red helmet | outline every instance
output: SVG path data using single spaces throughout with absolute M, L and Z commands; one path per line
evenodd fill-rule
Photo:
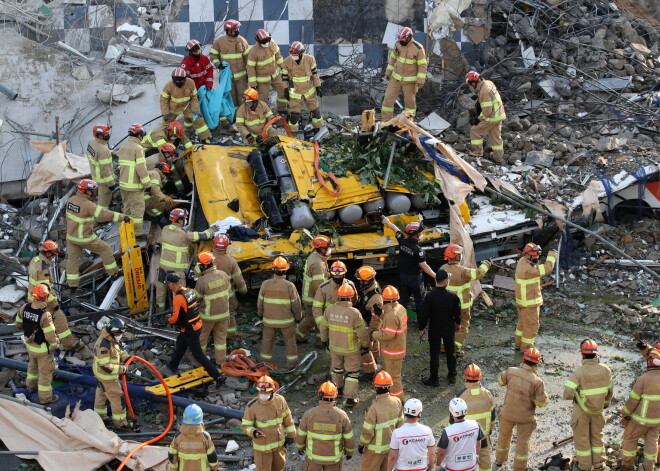
M 474 363 L 472 363 L 465 367 L 463 373 L 465 379 L 469 381 L 477 381 L 481 380 L 483 376 L 482 371 L 480 367 Z
M 214 238 L 213 245 L 215 250 L 225 251 L 227 250 L 229 245 L 230 245 L 230 240 L 227 235 L 223 234 L 221 234 Z
M 201 46 L 200 42 L 194 39 L 192 39 L 188 41 L 186 45 L 186 49 L 189 53 L 190 52 L 197 47 L 199 47 L 201 50 Z
M 198 262 L 202 265 L 209 265 L 215 262 L 215 257 L 212 253 L 207 251 L 202 251 L 204 252 L 200 252 L 197 256 Z
M 407 27 L 403 27 L 398 31 L 396 35 L 396 39 L 399 41 L 405 41 L 411 39 L 413 36 L 413 32 L 411 28 Z
M 317 235 L 312 241 L 312 246 L 316 249 L 322 248 L 333 247 L 334 245 L 332 240 L 330 237 L 323 235 Z
M 390 285 L 389 285 L 384 288 L 382 295 L 383 301 L 396 301 L 400 298 L 399 291 L 394 287 Z
M 181 137 L 183 134 L 183 127 L 181 123 L 177 121 L 170 121 L 166 126 L 166 131 L 170 136 L 175 137 Z
M 271 35 L 269 32 L 264 29 L 260 29 L 256 31 L 255 37 L 256 41 L 260 43 L 264 44 L 270 41 L 271 39 Z
M 42 252 L 47 252 L 54 253 L 56 256 L 59 252 L 58 251 L 58 244 L 55 242 L 51 240 L 46 240 L 40 245 L 39 250 Z
M 355 295 L 355 291 L 353 287 L 348 283 L 343 283 L 339 288 L 337 292 L 337 295 L 339 299 L 350 299 L 354 297 Z
M 46 302 L 50 294 L 50 287 L 46 284 L 42 283 L 35 286 L 32 291 L 32 295 L 35 301 L 39 301 Z
M 225 32 L 234 31 L 238 31 L 241 26 L 241 24 L 238 20 L 229 19 L 224 22 L 224 30 Z
M 457 244 L 451 244 L 444 250 L 444 258 L 449 261 L 460 260 L 461 256 L 463 252 L 463 248 Z
M 171 167 L 168 163 L 164 162 L 158 162 L 155 164 L 155 168 L 159 170 L 165 175 L 170 175 L 171 173 Z
M 129 127 L 128 132 L 130 134 L 138 135 L 144 137 L 146 133 L 144 129 L 141 124 L 134 124 Z
M 292 54 L 297 55 L 301 55 L 304 53 L 305 49 L 303 43 L 299 41 L 295 41 L 290 45 L 289 49 L 289 53 Z
M 343 262 L 339 261 L 335 261 L 331 266 L 330 271 L 331 275 L 337 277 L 341 276 L 345 276 L 347 272 L 347 268 L 345 264 Z
M 83 179 L 78 183 L 77 187 L 77 191 L 80 192 L 93 191 L 97 189 L 98 185 L 96 182 L 90 179 Z
M 422 224 L 416 221 L 413 221 L 406 225 L 405 229 L 405 233 L 410 236 L 416 235 L 417 234 L 423 231 L 424 228 L 423 228 Z
M 244 91 L 242 98 L 247 102 L 259 101 L 259 96 L 257 90 L 253 88 L 249 88 Z
M 365 282 L 370 281 L 374 279 L 376 275 L 375 269 L 370 266 L 365 265 L 357 269 L 356 278 L 361 281 Z
M 93 127 L 93 136 L 102 138 L 106 140 L 108 140 L 110 136 L 110 127 L 105 124 L 98 124 Z
M 175 222 L 180 220 L 184 220 L 185 221 L 188 217 L 188 211 L 184 209 L 180 208 L 174 208 L 170 213 L 169 220 Z
M 185 69 L 180 67 L 176 67 L 178 68 L 175 68 L 171 75 L 173 77 L 187 77 L 187 73 Z
M 387 388 L 393 386 L 393 380 L 391 376 L 387 371 L 382 370 L 375 374 L 374 379 L 374 387 L 381 388 Z
M 537 364 L 541 359 L 541 354 L 540 352 L 537 348 L 533 347 L 526 350 L 523 355 L 523 359 L 530 362 Z
M 540 246 L 532 242 L 530 242 L 524 247 L 523 252 L 522 252 L 524 256 L 533 256 L 540 257 L 542 250 Z
M 597 343 L 593 340 L 589 339 L 586 339 L 581 342 L 580 346 L 580 350 L 582 354 L 597 354 L 598 352 L 598 347 Z
M 465 82 L 466 84 L 471 86 L 475 86 L 480 77 L 479 73 L 475 71 L 471 71 L 466 74 L 465 78 Z
M 646 356 L 647 364 L 648 367 L 660 367 L 660 350 L 653 348 L 648 352 Z

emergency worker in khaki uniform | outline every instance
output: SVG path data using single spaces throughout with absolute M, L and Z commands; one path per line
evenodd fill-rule
M 257 471 L 281 471 L 285 469 L 286 459 L 286 446 L 295 442 L 296 430 L 289 407 L 284 397 L 275 393 L 275 382 L 267 374 L 258 379 L 255 386 L 257 391 L 258 397 L 252 400 L 247 404 L 242 421 L 242 428 L 246 435 L 252 437 L 254 458 L 254 462 Z
M 30 291 L 33 300 L 21 306 L 17 314 L 15 323 L 17 328 L 23 331 L 22 340 L 27 349 L 29 359 L 27 372 L 26 385 L 29 392 L 38 391 L 39 400 L 41 404 L 56 402 L 60 398 L 53 394 L 52 381 L 55 367 L 54 352 L 59 346 L 59 340 L 56 334 L 50 311 L 47 307 L 47 301 L 52 292 L 47 284 L 39 284 Z
M 219 464 L 216 450 L 211 436 L 205 429 L 203 422 L 203 410 L 196 404 L 190 404 L 185 408 L 180 429 L 170 445 L 168 451 L 168 459 L 171 471 L 218 471 L 222 469 Z
M 112 161 L 112 155 L 108 145 L 110 137 L 110 127 L 104 124 L 96 124 L 93 129 L 93 139 L 89 141 L 86 151 L 87 157 L 90 164 L 91 174 L 92 179 L 98 184 L 98 205 L 104 209 L 108 209 L 112 200 L 113 191 L 116 187 L 116 181 Z
M 358 283 L 358 299 L 356 307 L 360 312 L 364 321 L 368 328 L 370 335 L 377 330 L 380 320 L 377 316 L 373 316 L 373 312 L 376 306 L 381 310 L 383 303 L 380 286 L 375 278 L 376 272 L 372 267 L 365 265 L 357 269 L 356 276 Z M 362 371 L 366 374 L 373 374 L 376 370 L 376 364 L 375 357 L 378 356 L 379 348 L 378 342 L 371 340 L 368 351 L 362 355 Z
M 120 170 L 119 183 L 122 199 L 122 211 L 133 219 L 135 223 L 135 233 L 137 241 L 146 238 L 143 227 L 143 218 L 145 211 L 145 193 L 151 192 L 151 184 L 144 155 L 144 151 L 140 144 L 145 132 L 141 125 L 135 124 L 128 129 L 128 142 L 120 148 L 118 161 Z
M 636 344 L 637 348 L 644 359 L 646 359 L 648 354 L 655 349 L 656 350 L 660 351 L 660 342 L 656 343 L 655 347 L 652 346 L 641 340 L 638 340 Z M 656 459 L 656 467 L 660 466 L 660 435 L 658 441 L 658 445 L 659 453 Z
M 350 284 L 342 284 L 337 291 L 337 302 L 328 306 L 319 320 L 320 339 L 329 351 L 331 360 L 331 376 L 340 393 L 346 397 L 345 407 L 354 407 L 358 402 L 358 391 L 361 360 L 361 355 L 369 350 L 369 334 L 360 312 L 352 306 L 351 300 L 355 298 L 355 289 Z
M 460 329 L 455 335 L 456 354 L 462 356 L 462 349 L 469 330 L 471 308 L 473 304 L 473 297 L 471 287 L 471 282 L 483 278 L 493 264 L 489 259 L 485 261 L 476 269 L 466 267 L 460 264 L 462 259 L 463 249 L 459 244 L 451 244 L 445 249 L 444 256 L 447 263 L 441 266 L 440 270 L 444 270 L 450 274 L 447 290 L 456 293 L 460 299 L 461 307 L 461 320 Z
M 153 129 L 142 139 L 141 144 L 145 152 L 146 165 L 148 169 L 153 169 L 158 161 L 164 161 L 171 164 L 176 157 L 178 156 L 176 152 L 168 154 L 162 151 L 162 146 L 168 143 L 172 145 L 175 149 L 182 145 L 185 150 L 192 148 L 193 144 L 184 132 L 182 124 L 177 121 L 171 121 L 167 123 L 162 123 L 157 127 Z
M 288 121 L 290 129 L 294 133 L 298 132 L 303 102 L 305 103 L 310 112 L 313 127 L 318 129 L 324 126 L 319 105 L 320 89 L 321 83 L 318 73 L 314 56 L 304 53 L 305 47 L 300 41 L 294 41 L 289 48 L 289 56 L 282 62 L 282 78 L 285 89 L 285 97 L 289 102 L 290 111 Z
M 305 412 L 300 422 L 296 442 L 299 455 L 305 456 L 303 471 L 342 471 L 342 457 L 346 455 L 346 460 L 350 460 L 353 456 L 355 444 L 351 423 L 346 413 L 334 405 L 338 395 L 337 385 L 328 380 L 321 385 L 318 391 L 319 405 Z
M 392 377 L 385 371 L 379 371 L 374 377 L 373 383 L 376 391 L 376 396 L 372 404 L 366 412 L 358 447 L 358 452 L 362 455 L 361 462 L 361 471 L 388 471 L 387 466 L 391 437 L 393 431 L 403 425 L 403 407 L 399 398 L 391 396 L 389 392 L 390 388 L 393 384 Z
M 158 222 L 162 213 L 171 209 L 174 204 L 173 198 L 163 193 L 162 189 L 170 174 L 171 176 L 171 166 L 165 162 L 158 162 L 153 170 L 149 170 L 148 174 L 150 178 L 150 192 L 144 194 L 145 204 L 145 217 L 150 219 L 154 222 Z M 174 148 L 171 144 L 167 143 L 162 146 L 167 151 Z
M 499 374 L 498 381 L 501 386 L 506 386 L 506 393 L 499 420 L 499 433 L 495 458 L 496 462 L 493 467 L 493 471 L 495 471 L 507 461 L 514 428 L 516 428 L 517 440 L 513 467 L 513 471 L 526 471 L 529 457 L 529 442 L 537 423 L 535 413 L 536 407 L 544 407 L 549 403 L 549 398 L 545 391 L 544 382 L 536 372 L 536 368 L 541 358 L 540 352 L 535 347 L 524 351 L 522 367 L 511 367 Z
M 241 104 L 236 113 L 236 126 L 244 142 L 250 144 L 254 144 L 262 141 L 263 131 L 264 127 L 273 116 L 273 114 L 266 102 L 259 100 L 259 93 L 253 88 L 247 88 L 242 95 L 244 102 Z M 267 128 L 267 139 L 274 138 L 277 134 L 272 125 Z
M 316 326 L 312 310 L 316 292 L 321 284 L 330 277 L 327 261 L 334 245 L 330 237 L 323 235 L 318 235 L 312 240 L 311 244 L 314 250 L 307 258 L 305 264 L 303 272 L 302 299 L 305 309 L 305 316 L 296 329 L 296 339 L 298 343 L 307 342 L 309 331 Z
M 233 81 L 231 93 L 233 102 L 235 107 L 239 106 L 241 95 L 247 87 L 247 56 L 250 48 L 246 39 L 240 35 L 240 28 L 241 24 L 238 20 L 229 19 L 224 22 L 224 27 L 225 35 L 216 39 L 211 48 L 209 56 L 213 65 L 219 69 L 223 69 L 222 62 L 225 61 L 229 64 L 233 77 Z
M 250 49 L 247 56 L 247 78 L 249 87 L 257 89 L 259 96 L 261 96 L 264 102 L 268 103 L 268 99 L 271 87 L 277 92 L 277 110 L 280 115 L 286 114 L 287 110 L 288 102 L 285 96 L 280 67 L 283 61 L 278 45 L 273 41 L 269 32 L 264 29 L 259 29 L 255 35 L 256 42 Z
M 226 234 L 221 234 L 214 238 L 213 244 L 216 268 L 227 274 L 231 283 L 229 294 L 229 315 L 228 338 L 231 339 L 235 337 L 237 333 L 237 325 L 236 318 L 238 306 L 238 301 L 236 296 L 236 292 L 243 295 L 247 293 L 247 286 L 238 263 L 235 258 L 227 253 L 231 241 Z
M 603 411 L 611 402 L 613 395 L 613 384 L 611 371 L 609 367 L 599 362 L 597 357 L 598 349 L 596 342 L 590 339 L 586 339 L 581 343 L 582 365 L 573 372 L 565 384 L 563 398 L 573 402 L 573 408 L 571 424 L 573 431 L 573 441 L 576 455 L 574 459 L 574 471 L 587 471 L 593 467 L 594 471 L 602 470 L 604 466 L 606 457 L 603 441 L 603 429 L 605 422 Z
M 94 231 L 94 221 L 105 222 L 119 222 L 122 218 L 124 222 L 130 222 L 131 218 L 123 214 L 107 210 L 97 205 L 92 201 L 98 185 L 93 180 L 83 179 L 77 186 L 77 193 L 69 199 L 66 206 L 67 230 L 67 247 L 66 280 L 72 294 L 76 291 L 80 283 L 79 269 L 80 257 L 85 249 L 101 257 L 105 271 L 110 277 L 118 273 L 118 269 L 111 246 L 106 242 L 98 238 Z
M 321 284 L 315 294 L 313 304 L 312 311 L 315 321 L 318 327 L 325 310 L 330 306 L 334 304 L 338 301 L 338 291 L 343 285 L 348 285 L 352 288 L 354 293 L 357 291 L 354 283 L 346 278 L 347 268 L 345 264 L 340 261 L 335 261 L 330 268 L 330 279 Z M 353 304 L 357 304 L 357 295 L 355 294 L 351 300 Z
M 185 69 L 178 67 L 172 73 L 172 79 L 167 82 L 160 96 L 160 110 L 163 117 L 163 124 L 175 121 L 179 115 L 184 115 L 184 126 L 189 135 L 194 129 L 202 143 L 210 143 L 211 133 L 203 118 L 200 114 L 199 104 L 196 85 L 192 79 L 187 77 L 187 73 Z M 195 119 L 194 114 L 199 116 Z
M 272 263 L 272 267 L 274 274 L 272 278 L 263 282 L 260 288 L 257 304 L 258 315 L 263 319 L 263 334 L 261 348 L 261 358 L 265 361 L 272 361 L 273 346 L 277 331 L 281 332 L 285 345 L 287 367 L 291 369 L 297 365 L 298 361 L 297 345 L 295 339 L 295 323 L 301 320 L 301 303 L 296 286 L 285 278 L 290 267 L 288 260 L 283 256 L 277 256 Z
M 503 141 L 501 136 L 502 122 L 506 119 L 506 115 L 501 97 L 493 81 L 485 80 L 476 71 L 471 71 L 466 75 L 465 82 L 469 86 L 477 90 L 479 106 L 478 104 L 479 115 L 475 117 L 471 123 L 470 136 L 472 149 L 468 155 L 482 157 L 483 155 L 483 138 L 484 134 L 488 134 L 489 143 L 493 152 L 493 159 L 500 164 L 503 160 Z

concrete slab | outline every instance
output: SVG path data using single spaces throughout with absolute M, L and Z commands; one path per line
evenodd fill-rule
M 342 95 L 326 96 L 321 97 L 321 108 L 323 112 L 327 112 L 332 113 L 339 116 L 349 116 L 349 111 L 348 94 L 340 94 Z

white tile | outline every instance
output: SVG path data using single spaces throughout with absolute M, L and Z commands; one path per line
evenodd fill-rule
M 363 50 L 362 44 L 339 44 L 338 47 L 338 61 L 340 65 L 347 65 L 354 66 L 358 68 L 363 68 L 363 61 L 359 65 L 355 62 L 359 55 L 362 54 Z
M 401 29 L 400 25 L 394 23 L 388 22 L 388 23 L 384 32 L 383 37 L 382 43 L 387 45 L 388 48 L 393 48 L 396 42 L 396 33 Z
M 186 43 L 190 38 L 190 28 L 189 23 L 179 22 L 176 22 L 168 24 L 168 35 L 171 39 L 172 43 L 168 46 L 177 47 L 185 47 Z
M 265 29 L 271 33 L 272 39 L 279 45 L 289 44 L 289 24 L 288 20 L 275 20 L 271 21 L 264 21 Z M 284 58 L 288 55 L 288 51 L 281 51 Z
M 263 0 L 238 0 L 238 7 L 239 21 L 261 21 L 264 19 L 263 8 Z
M 289 20 L 309 20 L 313 19 L 313 0 L 295 0 L 289 1 L 288 10 L 288 14 Z
M 214 4 L 213 0 L 189 0 L 189 22 L 210 22 L 214 21 Z

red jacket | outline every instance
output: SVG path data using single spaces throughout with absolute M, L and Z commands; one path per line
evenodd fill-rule
M 208 57 L 201 53 L 199 59 L 196 59 L 190 54 L 184 58 L 180 66 L 187 71 L 188 75 L 195 83 L 196 87 L 199 89 L 202 85 L 206 85 L 209 89 L 213 88 L 213 67 Z

